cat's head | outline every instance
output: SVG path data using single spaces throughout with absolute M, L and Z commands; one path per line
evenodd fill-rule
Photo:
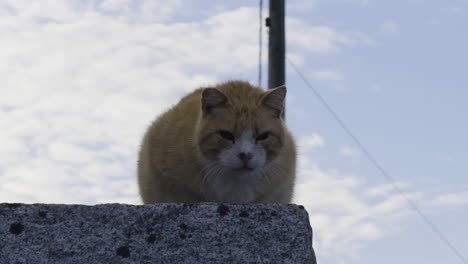
M 262 168 L 275 159 L 284 144 L 284 126 L 281 118 L 286 94 L 286 87 L 282 86 L 268 91 L 264 91 L 245 82 L 231 81 L 220 85 L 214 88 L 204 88 L 201 99 L 202 115 L 198 130 L 198 144 L 202 155 L 206 161 L 224 169 L 242 172 L 249 172 Z

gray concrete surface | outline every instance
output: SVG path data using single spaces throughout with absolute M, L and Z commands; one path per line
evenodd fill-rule
M 126 263 L 315 263 L 315 257 L 312 247 L 312 233 L 307 213 L 302 206 L 292 205 L 270 205 L 252 204 L 248 205 L 208 204 L 161 204 L 149 205 L 103 204 L 93 206 L 48 204 L 0 204 L 0 263 Z

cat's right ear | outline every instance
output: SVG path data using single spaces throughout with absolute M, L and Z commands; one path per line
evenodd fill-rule
M 282 113 L 284 110 L 284 105 L 286 94 L 286 87 L 287 86 L 283 85 L 278 87 L 268 90 L 270 91 L 265 92 L 265 94 L 262 100 L 263 105 L 267 107 L 267 108 L 271 110 L 275 117 L 280 118 Z
M 215 88 L 206 88 L 203 90 L 202 97 L 202 106 L 203 116 L 205 116 L 211 113 L 215 108 L 220 107 L 224 107 L 227 102 L 227 97 L 220 91 Z

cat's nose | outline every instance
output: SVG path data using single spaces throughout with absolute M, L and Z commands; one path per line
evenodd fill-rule
M 246 164 L 247 164 L 249 160 L 251 160 L 253 156 L 252 153 L 248 152 L 247 153 L 243 152 L 242 151 L 239 155 L 239 157 L 245 165 Z

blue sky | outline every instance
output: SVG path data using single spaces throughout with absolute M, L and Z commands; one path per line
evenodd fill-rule
M 0 201 L 10 202 L 79 203 L 90 204 L 114 202 L 140 204 L 135 180 L 136 156 L 141 137 L 149 123 L 160 113 L 177 102 L 180 97 L 197 87 L 235 78 L 257 82 L 258 26 L 258 1 L 156 1 L 108 0 L 42 1 L 2 0 L 0 4 L 0 124 Z M 467 87 L 468 38 L 464 32 L 468 22 L 468 3 L 464 1 L 425 1 L 316 0 L 287 2 L 287 55 L 322 95 L 354 133 L 395 180 L 404 193 L 431 219 L 464 256 L 468 258 L 468 208 L 468 156 Z M 314 232 L 314 242 L 319 263 L 461 263 L 409 207 L 334 120 L 288 64 L 287 73 L 287 123 L 298 141 L 300 156 L 295 202 L 306 206 Z M 266 84 L 267 36 L 264 31 L 263 84 Z M 266 17 L 269 1 L 264 1 Z

